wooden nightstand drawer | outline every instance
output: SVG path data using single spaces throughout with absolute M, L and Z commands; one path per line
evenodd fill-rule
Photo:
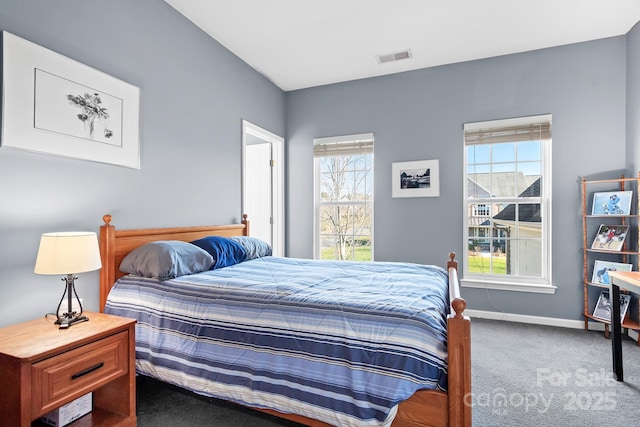
M 128 332 L 124 331 L 52 357 L 32 365 L 32 417 L 40 416 L 61 405 L 128 373 L 129 341 Z

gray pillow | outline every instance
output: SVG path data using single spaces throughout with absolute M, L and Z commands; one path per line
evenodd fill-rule
M 265 256 L 272 256 L 272 247 L 267 243 L 259 238 L 247 236 L 233 236 L 229 238 L 243 246 L 246 252 L 245 260 L 249 260 Z
M 147 243 L 135 249 L 125 256 L 119 268 L 123 272 L 135 275 L 163 280 L 169 279 L 185 275 L 198 273 L 209 269 L 214 261 L 212 256 L 202 249 L 190 243 L 172 240 L 166 240 Z

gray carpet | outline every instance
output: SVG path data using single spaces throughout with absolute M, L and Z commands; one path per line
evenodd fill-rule
M 247 426 L 256 427 L 266 427 L 299 426 L 299 424 L 290 422 L 253 410 L 231 403 L 195 394 L 171 385 L 165 384 L 148 377 L 138 376 L 137 381 L 137 407 L 138 427 L 243 427 Z
M 640 399 L 640 350 L 634 341 L 627 339 L 623 341 L 624 382 L 614 381 L 612 372 L 611 341 L 604 338 L 602 332 L 538 326 L 506 322 L 472 319 L 472 346 L 473 426 L 540 426 L 597 427 L 604 426 L 623 427 L 640 425 L 640 414 L 638 410 Z
M 624 427 L 640 425 L 640 349 L 633 340 L 623 340 L 623 353 L 625 381 L 621 383 L 612 379 L 611 342 L 603 337 L 603 333 L 478 319 L 472 319 L 472 370 L 473 392 L 468 401 L 473 405 L 473 426 L 599 427 L 603 426 Z M 138 377 L 138 427 L 205 427 L 268 427 L 297 425 L 225 402 L 200 396 L 145 377 Z

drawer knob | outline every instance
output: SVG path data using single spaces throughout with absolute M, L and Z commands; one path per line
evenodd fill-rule
M 87 368 L 83 370 L 72 375 L 71 378 L 73 380 L 77 379 L 81 377 L 99 369 L 104 366 L 104 362 L 101 362 L 93 366 Z

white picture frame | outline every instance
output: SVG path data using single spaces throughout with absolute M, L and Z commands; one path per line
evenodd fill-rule
M 439 197 L 440 193 L 439 176 L 439 159 L 425 160 L 401 162 L 392 162 L 392 197 L 396 198 L 409 197 Z
M 1 147 L 9 147 L 41 153 L 118 165 L 140 169 L 139 129 L 139 88 L 95 69 L 7 32 L 2 31 L 3 57 L 2 77 L 3 81 L 2 126 Z
M 631 208 L 631 202 L 633 198 L 633 191 L 613 191 L 611 192 L 598 192 L 594 193 L 592 208 L 592 215 L 608 215 L 612 216 L 619 215 L 629 215 Z
M 611 320 L 611 308 L 609 294 L 609 290 L 602 290 L 596 303 L 593 313 L 593 317 L 598 319 L 610 322 Z M 620 293 L 620 316 L 621 324 L 624 319 L 626 315 L 630 302 L 630 295 Z
M 594 265 L 592 276 L 592 283 L 600 285 L 610 285 L 610 279 L 608 275 L 608 271 L 632 271 L 633 265 L 631 264 L 614 262 L 599 260 L 595 260 Z

